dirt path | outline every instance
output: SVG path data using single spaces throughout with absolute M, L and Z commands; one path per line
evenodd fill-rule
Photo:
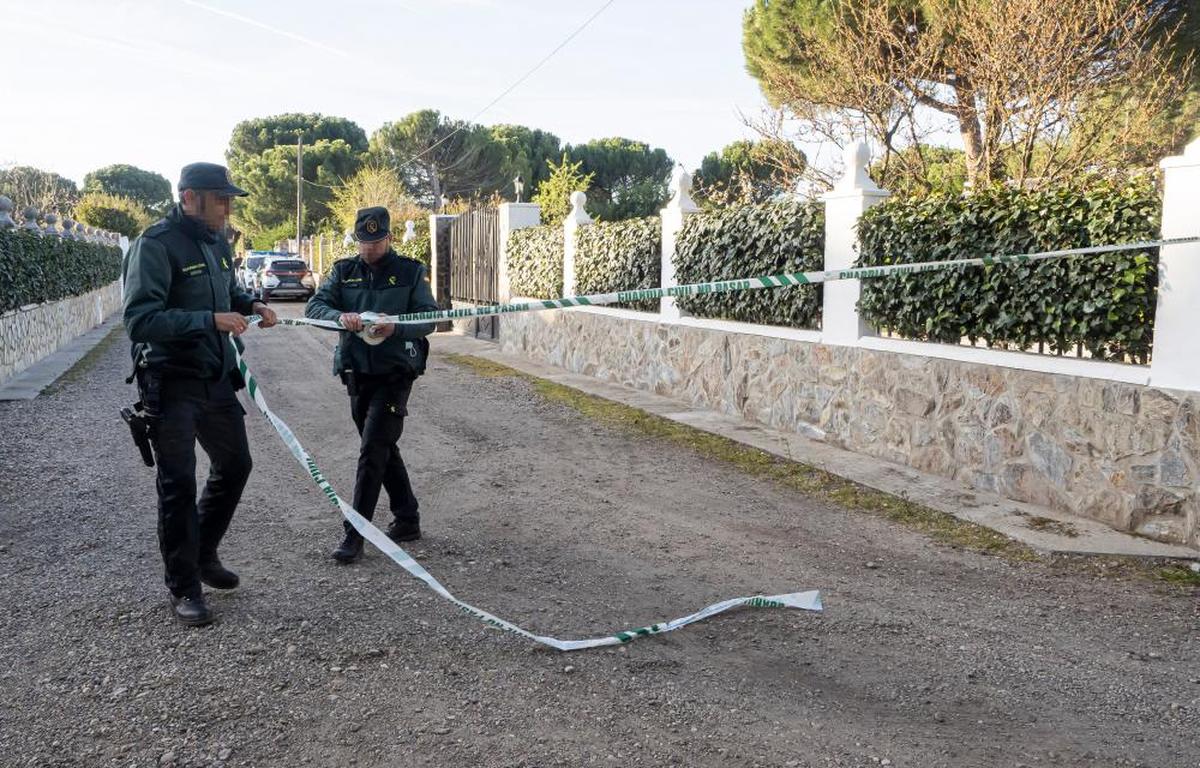
M 303 474 L 263 419 L 249 418 L 255 472 L 221 554 L 244 577 L 241 589 L 211 596 L 222 620 L 207 629 L 185 631 L 168 614 L 154 532 L 153 475 L 139 463 L 115 411 L 128 397 L 125 344 L 118 341 L 55 392 L 31 402 L 0 403 L 0 607 L 0 766 L 244 765 L 479 766 L 681 765 L 692 766 L 1200 766 L 1200 603 L 1197 596 L 1139 581 L 1103 580 L 949 549 L 874 517 L 848 513 L 660 441 L 607 430 L 539 397 L 524 380 L 484 377 L 437 356 L 415 390 L 402 447 L 420 497 L 426 538 L 410 551 L 459 596 L 531 630 L 560 637 L 591 636 L 676 617 L 728 596 L 820 588 L 827 612 L 743 611 L 617 649 L 562 655 L 490 629 L 465 616 L 373 551 L 355 567 L 339 567 L 327 557 L 341 536 L 336 512 Z M 349 497 L 357 448 L 345 393 L 328 373 L 331 338 L 314 330 L 251 331 L 248 357 L 273 408 L 292 426 L 339 491 Z

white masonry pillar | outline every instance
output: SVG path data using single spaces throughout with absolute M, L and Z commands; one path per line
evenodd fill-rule
M 671 198 L 660 214 L 662 237 L 660 285 L 665 289 L 678 285 L 674 263 L 677 247 L 678 236 L 687 218 L 700 210 L 690 196 L 692 177 L 682 166 L 677 166 L 670 181 Z M 660 316 L 666 320 L 678 320 L 686 314 L 679 308 L 675 297 L 665 296 L 660 299 Z
M 1153 340 L 1150 383 L 1155 387 L 1200 391 L 1200 334 L 1196 331 L 1200 318 L 1200 242 L 1162 246 L 1159 259 L 1159 282 Z M 1164 190 L 1162 220 L 1162 238 L 1200 237 L 1200 139 L 1196 139 L 1185 148 L 1183 155 L 1165 158 L 1161 163 L 1164 173 Z
M 572 207 L 563 223 L 564 251 L 563 274 L 563 294 L 567 297 L 578 295 L 575 272 L 575 261 L 578 240 L 577 235 L 581 228 L 591 225 L 593 221 L 585 211 L 586 195 L 583 191 L 576 191 L 569 196 Z
M 886 199 L 891 193 L 878 187 L 868 176 L 867 169 L 870 158 L 869 148 L 864 141 L 851 142 L 846 149 L 844 174 L 833 190 L 822 197 L 825 204 L 825 247 L 824 270 L 840 270 L 852 267 L 857 257 L 857 223 L 863 212 Z M 861 280 L 840 280 L 823 283 L 822 342 L 840 345 L 856 345 L 861 337 L 874 335 L 875 331 L 860 316 L 858 306 L 861 290 Z
M 500 303 L 508 303 L 512 298 L 507 263 L 507 252 L 509 235 L 516 230 L 540 225 L 540 205 L 531 203 L 503 203 L 498 208 L 499 253 L 498 262 L 498 299 Z

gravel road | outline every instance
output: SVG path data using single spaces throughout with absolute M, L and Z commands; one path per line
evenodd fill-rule
M 662 441 L 599 427 L 565 406 L 545 401 L 521 379 L 482 377 L 437 355 L 415 389 L 402 447 L 421 501 L 425 538 L 409 550 L 460 597 L 537 633 L 581 638 L 674 618 L 726 597 L 820 588 L 826 612 L 745 610 L 620 648 L 562 654 L 488 628 L 466 616 L 373 551 L 354 567 L 338 566 L 328 556 L 340 537 L 339 517 L 257 413 L 247 419 L 256 466 L 221 555 L 244 581 L 235 592 L 209 594 L 220 621 L 203 629 L 185 629 L 169 613 L 156 543 L 153 474 L 140 463 L 116 410 L 131 398 L 123 337 L 38 400 L 0 405 L 0 692 L 0 766 L 889 766 L 920 768 L 972 766 L 1200 766 L 1200 595 L 1140 579 L 1102 579 L 1039 562 L 1017 563 L 949 548 L 875 517 L 847 512 Z M 329 374 L 332 337 L 307 328 L 249 332 L 248 357 L 274 410 L 289 422 L 343 496 L 351 493 L 357 443 L 344 391 Z

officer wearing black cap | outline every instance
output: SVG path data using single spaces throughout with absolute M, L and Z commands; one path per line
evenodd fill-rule
M 398 543 L 420 539 L 418 503 L 397 446 L 407 413 L 407 404 L 414 380 L 424 372 L 428 349 L 427 336 L 434 331 L 434 324 L 364 324 L 364 313 L 391 315 L 438 310 L 423 263 L 397 255 L 391 248 L 390 218 L 386 207 L 370 207 L 357 211 L 354 234 L 358 244 L 358 257 L 336 261 L 329 277 L 306 306 L 307 318 L 339 321 L 344 329 L 334 353 L 334 374 L 341 377 L 350 395 L 351 414 L 361 438 L 353 502 L 354 509 L 367 519 L 372 519 L 382 487 L 387 489 L 393 519 L 386 534 Z M 332 557 L 345 564 L 360 558 L 364 543 L 360 535 L 346 522 L 344 539 Z
M 158 537 L 173 608 L 178 619 L 189 626 L 209 623 L 214 617 L 204 598 L 202 583 L 221 590 L 237 587 L 239 577 L 222 565 L 217 552 L 252 468 L 242 409 L 234 393 L 242 384 L 228 340 L 247 330 L 246 314 L 261 314 L 264 328 L 276 324 L 275 313 L 236 286 L 231 248 L 225 234 L 233 198 L 248 194 L 233 184 L 225 167 L 210 163 L 195 163 L 183 167 L 178 185 L 180 202 L 161 220 L 149 227 L 133 243 L 124 262 L 124 326 L 133 346 L 135 372 L 157 461 Z M 197 503 L 195 444 L 198 438 L 212 464 L 205 487 Z

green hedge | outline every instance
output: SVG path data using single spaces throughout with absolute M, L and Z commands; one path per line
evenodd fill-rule
M 661 282 L 661 221 L 656 216 L 647 218 L 597 224 L 579 229 L 575 268 L 576 283 L 579 295 L 658 287 Z M 658 312 L 659 300 L 645 300 L 622 305 L 635 310 Z
M 674 263 L 679 284 L 823 269 L 824 211 L 821 205 L 788 200 L 764 204 L 739 206 L 689 217 L 679 235 Z M 715 294 L 679 299 L 679 307 L 697 316 L 803 328 L 819 328 L 821 309 L 821 292 L 819 284 L 794 287 Z
M 1068 353 L 1080 344 L 1095 357 L 1146 362 L 1150 356 L 1157 281 L 1157 253 L 1152 251 L 1066 258 L 1029 264 L 951 269 L 864 281 L 860 306 L 864 317 L 876 326 L 910 338 L 957 344 L 964 338 L 1006 348 Z M 1043 191 L 1023 191 L 1000 187 L 964 196 L 933 196 L 921 199 L 893 199 L 868 211 L 860 221 L 860 265 L 873 265 L 975 257 L 1127 242 L 1158 237 L 1161 202 L 1149 178 L 1129 181 L 1091 180 L 1074 187 Z
M 42 237 L 24 231 L 6 230 L 0 232 L 0 307 L 2 313 L 25 305 L 57 300 L 95 290 L 120 278 L 121 252 L 118 247 L 72 240 L 64 240 L 54 236 Z
M 514 297 L 541 298 L 558 298 L 562 296 L 563 286 L 563 231 L 561 227 L 547 225 L 516 230 L 510 234 L 507 246 L 507 266 L 511 293 Z

